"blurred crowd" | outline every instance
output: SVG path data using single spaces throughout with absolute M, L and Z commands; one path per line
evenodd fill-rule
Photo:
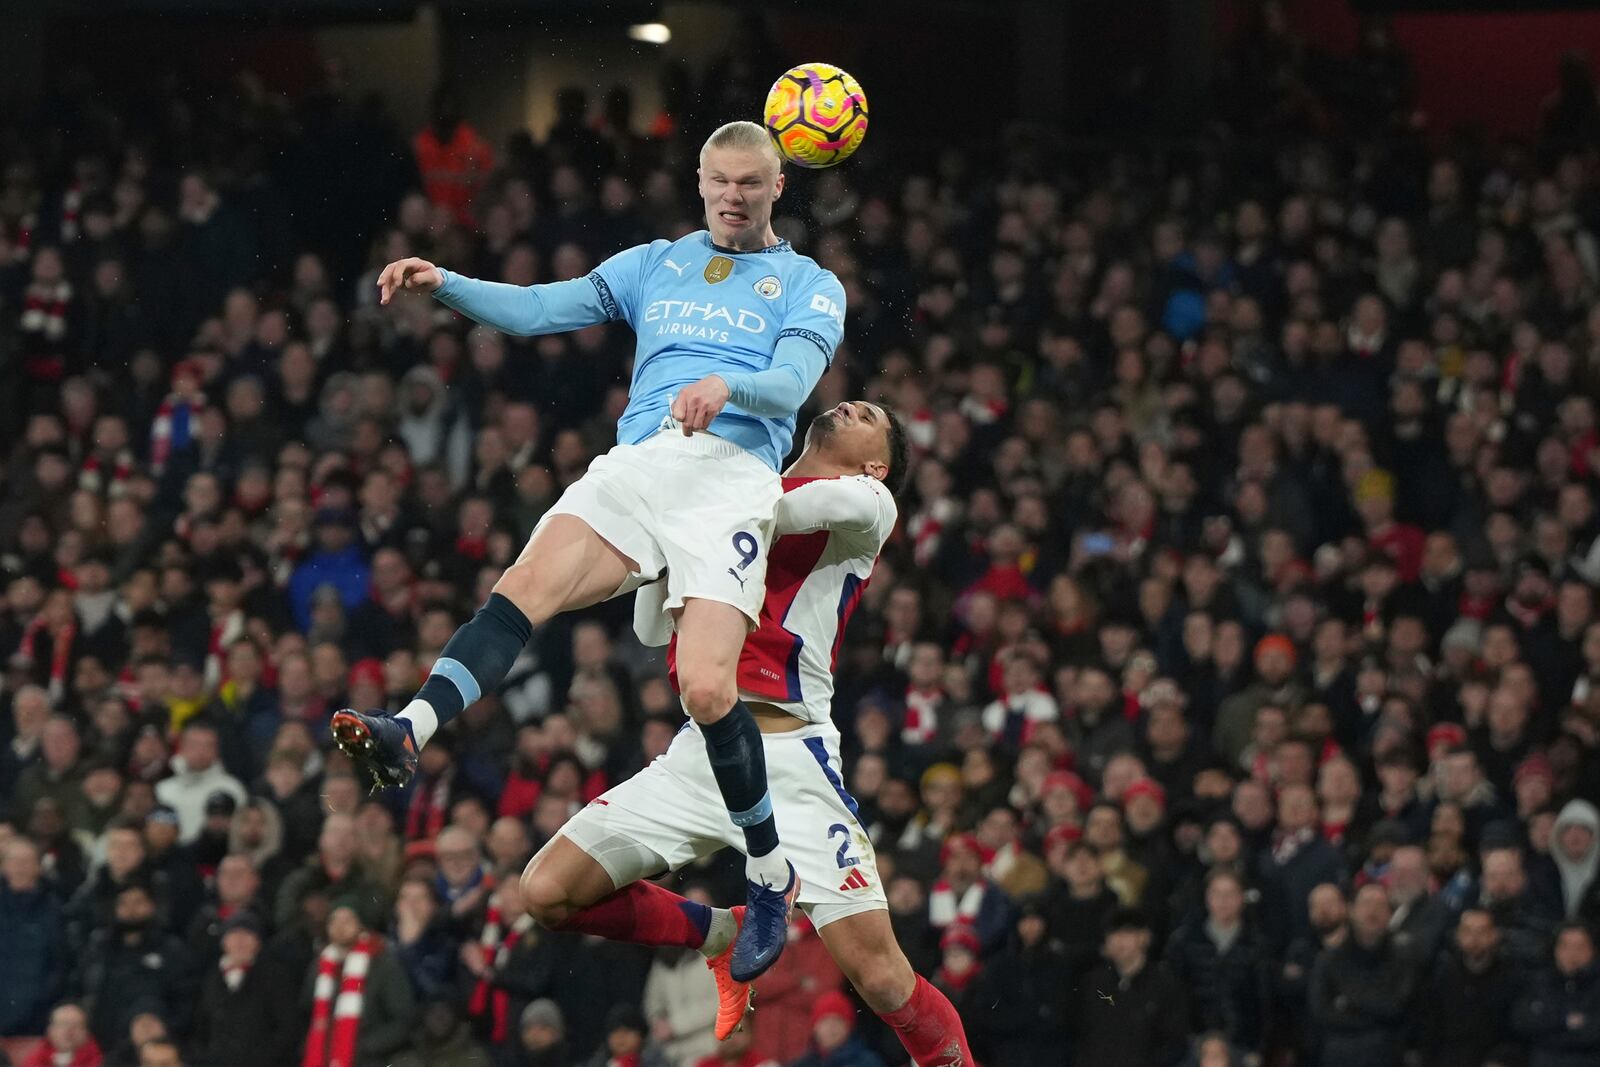
M 840 657 L 835 708 L 849 776 L 907 955 L 954 1000 L 987 1067 L 1293 1064 L 1572 1067 L 1600 1062 L 1600 505 L 1599 104 L 1584 60 L 1565 61 L 1539 128 L 1505 143 L 1441 136 L 1409 113 L 1406 58 L 1375 22 L 1352 58 L 1321 55 L 1269 3 L 1230 59 L 1221 124 L 1181 143 L 1074 148 L 1019 127 L 992 153 L 895 151 L 887 128 L 847 167 L 791 177 L 774 228 L 839 276 L 850 300 L 845 343 L 804 414 L 861 395 L 894 407 L 912 428 L 916 462 L 901 514 Z M 40 124 L 0 132 L 0 819 L 0 1036 L 41 1036 L 17 1061 L 36 1067 L 491 1065 L 498 1067 L 877 1067 L 905 1062 L 799 917 L 747 1030 L 720 1047 L 711 1036 L 716 991 L 697 952 L 657 952 L 540 930 L 521 913 L 516 878 L 527 858 L 584 804 L 664 750 L 683 718 L 659 658 L 631 637 L 629 604 L 609 604 L 541 627 L 506 685 L 436 736 L 410 789 L 367 797 L 327 738 L 332 709 L 400 706 L 556 497 L 613 441 L 633 348 L 621 325 L 538 339 L 504 338 L 419 297 L 376 305 L 375 269 L 406 254 L 517 285 L 573 277 L 628 244 L 700 228 L 692 165 L 705 129 L 745 112 L 760 80 L 747 59 L 666 77 L 662 111 L 635 115 L 627 90 L 564 93 L 550 135 L 490 145 L 441 91 L 429 125 L 409 138 L 339 83 L 289 103 L 248 78 L 217 94 L 157 80 L 132 104 L 69 75 Z M 742 861 L 726 855 L 672 877 L 684 893 L 725 905 L 742 898 Z M 333 957 L 364 955 L 364 976 L 333 989 Z

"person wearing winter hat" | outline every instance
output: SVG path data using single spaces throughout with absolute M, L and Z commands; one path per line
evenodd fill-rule
M 1530 879 L 1552 905 L 1558 905 L 1561 916 L 1567 920 L 1578 920 L 1592 924 L 1600 923 L 1600 810 L 1587 800 L 1573 799 L 1562 808 L 1555 821 L 1550 850 L 1545 869 L 1530 871 Z
M 559 1005 L 551 999 L 541 998 L 531 1002 L 523 1009 L 519 1023 L 519 1041 L 500 1050 L 495 1061 L 495 1067 L 568 1067 L 572 1062 L 565 1036 L 565 1021 Z
M 984 877 L 985 849 L 975 834 L 963 833 L 948 837 L 941 848 L 941 875 L 929 896 L 929 922 L 933 929 L 942 930 L 957 922 L 969 924 L 979 937 L 984 955 L 996 949 L 1006 937 L 1009 905 L 1002 891 Z
M 624 1003 L 615 1005 L 606 1016 L 605 1042 L 586 1063 L 584 1067 L 671 1067 L 669 1062 L 657 1047 L 648 1042 L 649 1027 L 642 1011 L 634 1005 Z
M 260 919 L 250 910 L 235 911 L 220 927 L 220 956 L 210 965 L 203 980 L 195 1013 L 192 1053 L 200 1063 L 234 1064 L 243 1067 L 269 1067 L 294 1060 L 300 975 L 279 964 L 261 960 L 263 929 Z
M 1212 735 L 1213 748 L 1228 761 L 1230 766 L 1237 766 L 1240 755 L 1250 742 L 1258 711 L 1268 704 L 1286 709 L 1299 707 L 1303 702 L 1304 691 L 1295 678 L 1298 656 L 1294 642 L 1286 635 L 1273 633 L 1262 637 L 1255 646 L 1253 658 L 1257 679 L 1253 684 L 1223 701 L 1218 711 Z
M 883 1062 L 855 1033 L 856 1007 L 843 992 L 830 991 L 818 997 L 812 1009 L 813 1048 L 796 1062 L 791 1067 L 883 1067 Z

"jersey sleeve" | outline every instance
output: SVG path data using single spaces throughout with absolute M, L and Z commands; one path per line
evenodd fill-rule
M 521 286 L 475 279 L 442 269 L 443 284 L 432 295 L 442 304 L 481 324 L 511 335 L 530 336 L 578 329 L 607 321 L 609 316 L 598 287 L 585 278 L 528 286 Z
M 644 280 L 654 245 L 645 244 L 635 246 L 611 256 L 590 272 L 587 278 L 598 293 L 608 321 L 625 321 L 636 329 L 644 286 Z
M 757 372 L 717 372 L 730 389 L 730 402 L 747 413 L 763 417 L 792 417 L 809 395 L 826 369 L 827 361 L 823 353 L 809 340 L 792 336 L 781 336 L 776 343 L 772 365 L 766 370 Z
M 808 482 L 785 493 L 778 503 L 775 534 L 779 535 L 827 530 L 876 535 L 879 546 L 889 538 L 897 518 L 897 508 L 887 488 L 875 478 L 861 475 L 847 478 L 829 478 Z
M 813 277 L 790 305 L 778 333 L 778 339 L 793 337 L 803 338 L 817 346 L 830 367 L 836 350 L 843 337 L 846 301 L 843 287 L 832 272 L 817 267 Z

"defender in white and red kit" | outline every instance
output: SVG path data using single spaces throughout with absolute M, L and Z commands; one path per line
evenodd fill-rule
M 887 479 L 904 475 L 905 435 L 891 415 L 873 403 L 841 403 L 813 420 L 802 456 L 784 473 L 758 626 L 744 644 L 737 671 L 740 694 L 760 726 L 778 831 L 799 880 L 798 900 L 842 971 L 922 1067 L 975 1067 L 960 1021 L 947 999 L 914 972 L 894 939 L 872 847 L 844 784 L 837 729 L 832 722 L 833 670 L 847 625 L 898 517 Z M 719 988 L 718 1037 L 736 1029 L 749 1003 L 749 986 L 731 979 L 727 948 L 742 919 L 741 910 L 706 909 L 646 880 L 727 847 L 740 847 L 743 838 L 719 800 L 699 727 L 691 720 L 678 733 L 666 753 L 575 815 L 533 860 L 523 877 L 524 895 L 535 918 L 549 926 L 644 944 L 696 946 L 708 958 Z M 642 641 L 658 645 L 673 642 L 656 598 L 666 595 L 655 585 L 639 590 L 634 622 Z

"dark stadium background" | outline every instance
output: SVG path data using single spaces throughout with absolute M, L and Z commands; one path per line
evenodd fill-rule
M 752 1053 L 714 1059 L 699 958 L 535 934 L 480 975 L 466 963 L 487 925 L 482 884 L 506 883 L 573 807 L 637 768 L 679 721 L 658 659 L 635 644 L 616 604 L 541 629 L 509 690 L 447 733 L 452 765 L 422 787 L 364 802 L 324 730 L 327 711 L 364 693 L 393 710 L 409 696 L 429 639 L 464 619 L 558 489 L 608 444 L 607 390 L 631 349 L 620 326 L 593 342 L 509 343 L 507 372 L 473 367 L 460 321 L 414 327 L 363 305 L 390 236 L 495 278 L 523 242 L 547 281 L 563 244 L 592 264 L 613 236 L 694 216 L 686 162 L 715 123 L 757 116 L 764 87 L 791 63 L 824 59 L 857 75 L 872 105 L 865 148 L 833 174 L 792 173 L 782 208 L 801 245 L 860 286 L 840 367 L 817 392 L 899 404 L 922 435 L 900 526 L 841 654 L 835 715 L 907 955 L 958 1004 L 984 1067 L 1587 1067 L 1600 1062 L 1600 965 L 1566 966 L 1552 945 L 1593 941 L 1600 914 L 1599 510 L 1600 406 L 1600 2 L 1432 0 L 0 0 L 0 854 L 42 856 L 43 874 L 0 876 L 0 1067 L 293 1067 L 301 1062 L 323 905 L 356 898 L 368 927 L 391 939 L 384 1003 L 362 1017 L 386 1042 L 354 1067 L 609 1067 L 607 1035 L 637 1026 L 674 1031 L 633 1067 L 900 1067 L 905 1054 L 843 981 L 805 924 L 761 994 Z M 420 182 L 412 147 L 443 84 L 498 160 L 485 200 L 526 179 L 541 204 L 533 229 L 492 250 L 481 222 L 398 222 Z M 358 523 L 361 567 L 396 546 L 368 484 L 425 438 L 438 455 L 405 468 L 403 582 L 295 606 L 285 586 L 310 553 L 311 522 Z M 235 247 L 146 238 L 138 222 L 172 212 L 190 170 L 213 175 Z M 117 176 L 139 159 L 145 206 L 99 246 L 81 236 L 80 164 Z M 424 368 L 437 347 L 461 352 L 450 387 L 422 416 L 360 407 Z M 1147 966 L 1127 981 L 1100 956 L 1103 920 L 1132 903 L 1155 928 Z M 217 728 L 221 771 L 249 800 L 215 797 L 172 761 L 190 716 Z M 220 438 L 171 443 L 169 382 L 200 365 Z M 1019 747 L 1009 730 L 1008 664 L 1032 660 L 1052 717 Z M 286 365 L 320 299 L 338 320 L 307 394 L 290 397 Z M 218 968 L 223 924 L 243 914 L 262 936 L 261 961 L 240 994 Z M 242 697 L 207 588 L 246 583 L 238 670 L 266 672 Z M 669 201 L 607 214 L 593 200 L 603 175 L 622 174 L 636 194 L 669 165 Z M 468 890 L 440 870 L 439 827 L 482 824 Z M 738 896 L 741 868 L 727 855 L 670 883 L 723 904 Z M 592 149 L 572 217 L 551 228 L 550 173 Z M 1208 878 L 1246 890 L 1238 941 L 1208 928 Z M 606 93 L 630 89 L 632 135 L 589 144 Z M 56 306 L 31 273 L 48 247 L 61 249 L 72 293 Z M 535 406 L 535 440 L 508 459 L 502 401 Z M 131 932 L 116 924 L 115 899 L 131 885 L 149 890 L 157 917 Z M 840 1051 L 812 1049 L 816 1020 L 854 1009 L 856 1038 Z M 522 1049 L 518 1021 L 565 1020 L 559 1052 Z M 558 92 L 584 91 L 583 129 L 552 137 Z M 954 923 L 938 909 L 975 870 L 979 909 Z M 1559 860 L 1559 827 L 1593 821 L 1585 860 Z M 125 423 L 128 447 L 103 453 L 85 411 Z M 1314 823 L 1291 833 L 1299 776 L 1319 791 Z M 1457 947 L 1474 922 L 1497 931 L 1489 964 Z M 262 391 L 265 418 L 231 410 L 241 379 Z M 209 827 L 197 840 L 167 840 L 201 800 Z M 937 657 L 937 683 L 913 692 L 916 656 Z M 127 872 L 106 859 L 110 837 L 143 857 Z M 107 259 L 128 275 L 119 294 L 95 289 Z M 280 824 L 276 846 L 247 839 L 255 816 Z M 1260 242 L 1237 230 L 1248 203 L 1263 208 Z M 647 22 L 671 29 L 664 45 L 629 37 Z M 974 971 L 955 965 L 967 937 L 981 945 Z M 663 116 L 668 71 L 688 92 Z M 99 1046 L 79 1043 L 77 1004 Z

